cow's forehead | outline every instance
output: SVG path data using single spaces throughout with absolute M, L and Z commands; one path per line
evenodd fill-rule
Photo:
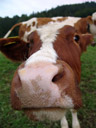
M 64 21 L 60 22 L 56 21 L 58 22 L 50 22 L 47 24 L 40 27 L 36 30 L 39 36 L 42 43 L 42 44 L 39 50 L 31 55 L 27 60 L 26 63 L 26 65 L 30 65 L 28 64 L 33 63 L 41 61 L 48 61 L 54 63 L 56 63 L 58 56 L 56 50 L 54 48 L 54 42 L 56 41 L 57 37 L 58 35 L 59 37 L 60 32 L 59 30 L 63 28 L 65 26 L 70 24 L 71 26 L 69 27 L 73 26 L 74 26 L 74 25 L 80 18 L 69 17 Z
M 56 39 L 56 37 L 58 33 L 58 29 L 64 26 L 62 24 L 54 23 L 55 24 L 51 23 L 47 25 L 43 25 L 45 26 L 39 28 L 38 30 L 37 28 L 37 32 L 39 36 L 42 43 L 42 45 L 40 49 L 41 50 L 39 50 L 33 54 L 27 59 L 26 64 L 26 65 L 30 65 L 28 64 L 41 61 L 47 61 L 55 63 L 57 58 L 57 56 L 56 52 L 53 47 L 53 43 Z
M 27 21 L 22 22 L 22 24 L 26 24 L 27 26 L 33 25 L 33 21 L 36 27 L 37 24 L 40 24 L 38 22 L 40 22 L 40 20 L 42 20 L 42 22 L 44 22 L 44 24 L 48 25 L 47 24 L 49 22 L 49 23 L 51 22 L 52 23 L 56 22 L 56 23 L 63 23 L 67 25 L 75 26 L 74 25 L 77 21 L 80 20 L 81 18 L 76 18 L 76 17 L 53 17 L 53 18 L 33 18 Z M 45 23 L 45 20 L 46 20 L 46 23 Z M 48 19 L 48 22 L 47 22 Z M 46 19 L 44 20 L 44 19 Z M 50 19 L 50 20 L 49 20 Z M 42 24 L 43 24 L 43 23 Z
M 77 21 L 80 20 L 80 18 L 76 18 L 76 17 L 53 17 L 53 18 L 33 18 L 29 20 L 28 21 L 22 22 L 23 26 L 26 25 L 26 27 L 28 27 L 30 29 L 30 31 L 25 31 L 25 34 L 23 35 L 24 37 L 23 37 L 25 41 L 27 41 L 26 39 L 27 39 L 27 37 L 30 33 L 34 31 L 37 30 L 38 27 L 40 27 L 40 29 L 42 28 L 42 30 L 41 31 L 44 30 L 47 30 L 50 29 L 49 31 L 53 29 L 50 29 L 50 25 L 53 26 L 52 28 L 53 28 L 54 26 L 56 26 L 57 23 L 57 27 L 54 28 L 57 28 L 55 30 L 58 29 L 59 26 L 61 27 L 65 25 L 71 25 L 71 26 L 74 26 L 74 25 Z M 46 27 L 47 29 L 44 28 L 43 26 L 48 26 Z M 51 25 L 51 24 L 54 24 L 54 25 Z M 58 26 L 59 23 L 60 25 Z M 39 26 L 42 26 L 42 27 Z M 43 27 L 43 28 L 42 27 Z M 55 32 L 55 31 L 54 32 Z
M 59 34 L 59 30 L 65 26 L 66 25 L 74 26 L 75 23 L 79 20 L 80 20 L 80 18 L 68 17 L 67 19 L 61 22 L 50 22 L 49 24 L 41 26 L 41 27 L 37 29 L 38 35 L 39 35 L 42 42 L 45 43 L 46 42 L 47 43 L 51 43 L 55 41 L 58 34 Z

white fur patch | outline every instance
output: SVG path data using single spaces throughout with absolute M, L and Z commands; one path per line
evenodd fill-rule
M 22 24 L 26 24 L 28 26 L 32 24 L 34 22 L 38 23 L 37 22 L 37 18 L 32 18 L 26 21 L 22 22 Z
M 65 26 L 66 25 L 75 26 L 73 25 L 81 19 L 82 18 L 76 17 L 68 17 L 67 19 L 63 21 Z
M 90 24 L 90 31 L 93 35 L 96 39 L 96 25 L 94 24 Z M 92 20 L 95 21 L 96 19 L 96 12 L 92 14 Z
M 96 25 L 92 24 L 90 24 L 90 31 L 93 36 L 96 37 Z
M 59 19 L 64 18 L 62 17 L 53 17 L 50 19 L 57 21 Z
M 71 110 L 72 116 L 72 128 L 80 128 L 80 124 L 77 116 L 77 111 Z
M 55 121 L 59 120 L 63 118 L 66 112 L 66 110 L 64 109 L 51 109 L 53 110 L 48 109 L 50 110 L 45 110 L 38 111 L 36 112 L 35 110 L 32 114 L 36 116 L 37 119 L 41 121 L 46 120 L 50 120 Z
M 54 49 L 53 50 L 53 46 L 52 43 L 48 44 L 49 43 L 45 43 L 43 44 L 42 45 L 42 46 L 39 51 L 38 51 L 32 55 L 28 58 L 25 65 L 31 65 L 29 64 L 36 62 L 34 63 L 42 61 L 48 62 L 52 62 L 55 63 L 57 58 L 57 55 Z
M 31 27 L 29 32 L 25 31 L 25 33 L 23 37 L 23 40 L 26 41 L 27 41 L 27 38 L 29 34 L 37 29 L 36 25 L 37 27 L 37 18 L 33 18 L 29 20 L 22 23 L 22 24 L 26 24 L 28 28 L 29 25 Z M 33 27 L 33 22 L 35 22 L 35 25 Z
M 92 19 L 93 21 L 96 20 L 96 12 L 92 14 Z
M 61 128 L 69 128 L 68 125 L 68 124 L 65 114 L 64 116 L 61 120 Z
M 46 61 L 54 63 L 56 63 L 57 58 L 58 56 L 56 52 L 53 47 L 53 44 L 56 39 L 56 38 L 59 33 L 59 29 L 60 29 L 66 25 L 69 25 L 74 26 L 75 23 L 79 20 L 81 19 L 79 18 L 71 17 L 67 17 L 69 18 L 61 22 L 56 21 L 58 22 L 50 22 L 46 25 L 44 25 L 37 29 L 38 35 L 39 35 L 42 42 L 42 46 L 39 51 L 38 51 L 30 56 L 26 62 L 26 65 L 30 65 L 28 64 L 41 61 Z

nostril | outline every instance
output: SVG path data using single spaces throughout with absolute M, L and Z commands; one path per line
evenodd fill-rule
M 64 72 L 60 73 L 59 73 L 53 77 L 52 82 L 56 82 L 60 80 L 61 80 L 64 75 Z
M 64 75 L 64 68 L 62 64 L 59 64 L 57 65 L 58 69 L 59 69 L 57 74 L 53 77 L 52 82 L 56 82 L 60 80 L 61 80 Z

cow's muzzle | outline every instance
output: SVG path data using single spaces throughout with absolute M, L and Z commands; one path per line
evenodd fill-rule
M 75 90 L 76 91 L 75 83 L 74 74 L 72 70 L 68 65 L 68 64 L 64 62 L 60 62 L 55 64 L 47 62 L 38 62 L 40 63 L 36 63 L 25 66 L 23 68 L 19 68 L 17 73 L 18 77 L 19 85 L 21 86 L 17 86 L 16 82 L 17 84 L 16 78 L 13 78 L 13 85 L 14 87 L 11 92 L 13 93 L 14 90 L 15 95 L 19 100 L 21 104 L 21 106 L 20 106 L 22 109 L 27 108 L 27 109 L 42 108 L 52 108 L 56 107 L 63 108 L 73 108 L 74 106 L 73 100 L 72 99 L 76 98 L 74 94 L 78 95 L 78 91 L 76 94 Z M 14 102 L 13 107 L 13 109 L 15 105 L 14 98 L 13 101 Z M 16 74 L 15 77 L 17 77 Z M 15 85 L 16 83 L 16 87 Z
M 60 91 L 58 87 L 55 83 L 56 82 L 60 80 L 63 76 L 63 69 L 61 65 L 57 65 L 50 63 L 45 62 L 41 63 L 37 63 L 29 65 L 30 66 L 25 66 L 24 68 L 19 70 L 18 73 L 21 81 L 22 87 L 17 90 L 17 94 L 20 100 L 25 108 L 29 107 L 36 108 L 45 107 L 60 106 L 61 102 L 61 98 Z

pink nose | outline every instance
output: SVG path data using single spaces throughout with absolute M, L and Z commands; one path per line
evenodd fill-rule
M 29 80 L 32 84 L 34 80 L 37 84 L 38 83 L 42 81 L 42 84 L 44 84 L 50 81 L 51 82 L 53 78 L 58 72 L 58 70 L 59 70 L 57 66 L 50 63 L 39 63 L 41 64 L 37 63 L 37 65 L 35 62 L 35 64 L 27 66 L 26 65 L 23 69 L 19 70 L 19 75 L 22 82 L 24 81 L 24 83 L 28 82 Z
M 17 90 L 17 94 L 20 100 L 24 107 L 38 108 L 43 107 L 51 107 L 55 105 L 56 106 L 60 106 L 60 91 L 58 87 L 55 83 L 55 81 L 59 80 L 61 76 L 61 69 L 59 64 L 57 67 L 57 65 L 50 63 L 45 62 L 43 63 L 37 63 L 26 66 L 22 69 L 19 70 L 18 73 L 21 81 L 22 87 Z

